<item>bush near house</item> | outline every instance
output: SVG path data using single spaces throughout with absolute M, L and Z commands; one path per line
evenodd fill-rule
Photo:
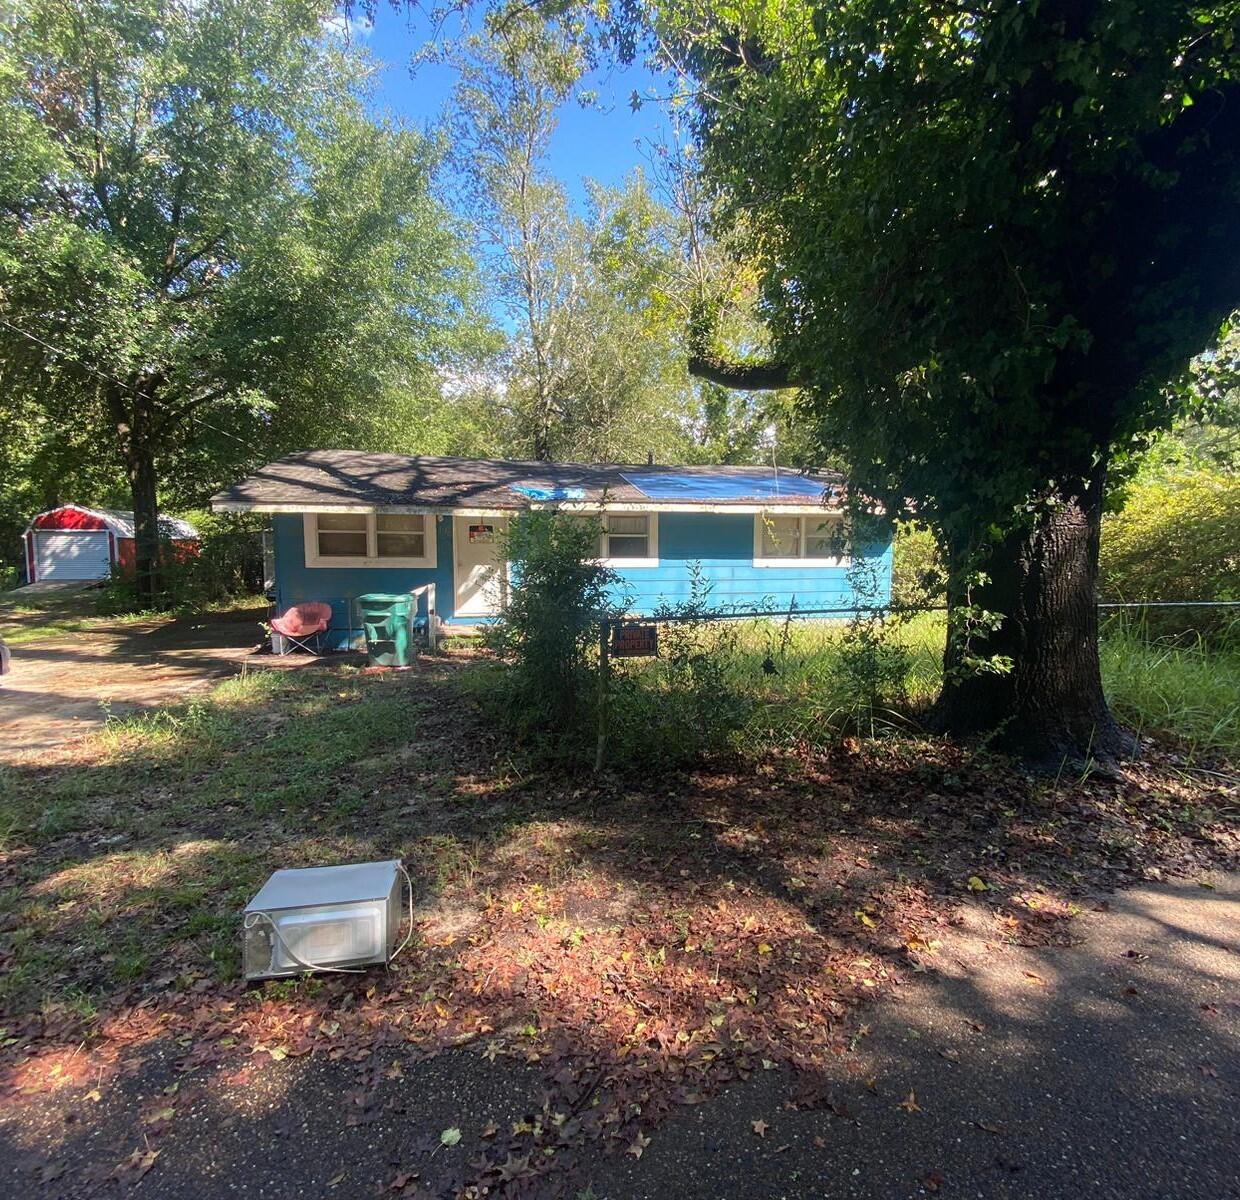
M 181 612 L 212 607 L 261 592 L 263 585 L 262 518 L 244 514 L 217 514 L 201 510 L 187 516 L 199 531 L 200 541 L 197 555 L 169 554 L 162 566 L 154 605 L 159 611 Z M 98 607 L 100 612 L 109 615 L 130 613 L 151 607 L 150 601 L 140 597 L 136 581 L 115 572 L 100 593 Z
M 892 602 L 895 607 L 929 607 L 944 603 L 946 577 L 937 540 L 928 526 L 914 522 L 901 522 L 897 524 L 893 549 Z
M 486 632 L 485 643 L 497 655 L 498 667 L 490 673 L 479 693 L 493 716 L 539 758 L 566 760 L 581 757 L 596 727 L 597 678 L 593 665 L 600 617 L 619 614 L 611 592 L 617 576 L 594 559 L 601 528 L 594 521 L 568 518 L 552 512 L 530 511 L 512 518 L 506 537 L 506 550 L 515 586 L 510 588 L 499 620 Z
M 1130 488 L 1123 509 L 1105 518 L 1101 538 L 1102 595 L 1111 600 L 1240 600 L 1240 477 L 1213 470 L 1188 470 L 1165 477 L 1138 481 Z

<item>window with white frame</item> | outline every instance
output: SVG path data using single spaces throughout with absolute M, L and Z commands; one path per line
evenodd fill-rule
M 317 513 L 304 515 L 306 565 L 312 567 L 362 565 L 396 567 L 434 567 L 436 558 L 433 518 L 422 514 L 396 513 Z
M 658 538 L 657 515 L 649 513 L 606 513 L 578 518 L 599 531 L 596 553 L 600 562 L 617 567 L 656 567 L 658 563 Z
M 797 515 L 758 513 L 755 517 L 754 548 L 754 566 L 777 566 L 797 559 L 804 565 L 838 566 L 847 565 L 849 550 L 843 516 L 820 514 Z
M 626 514 L 608 513 L 605 518 L 602 540 L 602 559 L 610 561 L 645 560 L 654 557 L 652 528 L 653 519 L 650 514 Z

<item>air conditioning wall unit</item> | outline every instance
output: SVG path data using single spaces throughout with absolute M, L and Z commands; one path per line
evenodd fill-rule
M 394 956 L 396 939 L 401 926 L 400 875 L 408 876 L 399 860 L 275 871 L 243 911 L 243 969 L 246 980 L 286 977 L 312 970 L 350 970 L 387 962 Z

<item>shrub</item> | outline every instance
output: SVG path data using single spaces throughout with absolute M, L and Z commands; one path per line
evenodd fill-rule
M 583 759 L 596 734 L 597 716 L 596 649 L 600 619 L 620 614 L 613 596 L 617 575 L 594 561 L 600 529 L 596 521 L 535 510 L 512 518 L 506 538 L 507 557 L 512 566 L 513 583 L 498 620 L 484 638 L 502 664 L 485 699 L 495 715 L 537 758 L 564 760 Z
M 654 660 L 633 660 L 612 670 L 606 760 L 614 767 L 668 768 L 687 764 L 704 757 L 733 751 L 756 701 L 754 695 L 735 678 L 735 664 L 742 645 L 737 621 L 691 622 L 683 618 L 708 616 L 712 609 L 710 584 L 697 564 L 690 564 L 691 596 L 680 604 L 658 608 L 651 619 L 659 625 L 659 657 Z
M 1104 517 L 1100 554 L 1102 598 L 1113 601 L 1215 601 L 1240 600 L 1240 477 L 1210 470 L 1189 470 L 1153 477 L 1140 477 L 1129 485 L 1122 510 Z M 1141 613 L 1147 634 L 1155 635 L 1204 633 L 1215 639 L 1230 622 L 1235 610 L 1211 609 L 1149 610 Z
M 1139 480 L 1130 486 L 1123 509 L 1104 518 L 1101 546 L 1102 592 L 1110 600 L 1240 600 L 1240 477 L 1202 469 L 1155 479 Z
M 882 590 L 878 566 L 874 560 L 858 557 L 849 570 L 849 582 L 856 603 L 862 607 L 850 619 L 840 643 L 837 688 L 843 702 L 843 715 L 847 724 L 860 731 L 873 732 L 879 712 L 905 701 L 909 664 L 908 649 L 893 635 L 899 618 L 886 618 L 875 606 L 881 602 Z
M 946 577 L 939 547 L 935 536 L 927 526 L 914 522 L 902 522 L 897 525 L 893 547 L 892 604 L 897 607 L 929 607 L 944 603 Z
M 194 512 L 190 518 L 201 536 L 197 553 L 188 552 L 170 542 L 163 547 L 158 593 L 152 606 L 159 611 L 195 611 L 262 591 L 263 580 L 262 519 L 253 517 Z M 140 598 L 134 578 L 115 572 L 99 594 L 98 609 L 105 614 L 133 612 L 151 605 Z

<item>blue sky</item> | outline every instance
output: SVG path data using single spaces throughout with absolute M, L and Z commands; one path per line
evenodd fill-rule
M 655 84 L 654 77 L 642 66 L 594 72 L 582 80 L 582 88 L 597 92 L 597 103 L 587 108 L 572 100 L 564 106 L 551 151 L 550 168 L 565 185 L 572 200 L 580 206 L 585 195 L 581 180 L 588 177 L 609 185 L 619 184 L 634 168 L 645 163 L 640 146 L 668 127 L 661 105 L 648 102 L 634 113 L 628 101 L 634 90 L 646 95 Z M 455 73 L 448 65 L 420 64 L 415 78 L 410 76 L 409 59 L 432 35 L 431 21 L 420 11 L 398 13 L 381 4 L 374 28 L 352 27 L 351 35 L 384 65 L 377 83 L 376 108 L 390 110 L 418 127 L 437 121 L 452 91 Z

